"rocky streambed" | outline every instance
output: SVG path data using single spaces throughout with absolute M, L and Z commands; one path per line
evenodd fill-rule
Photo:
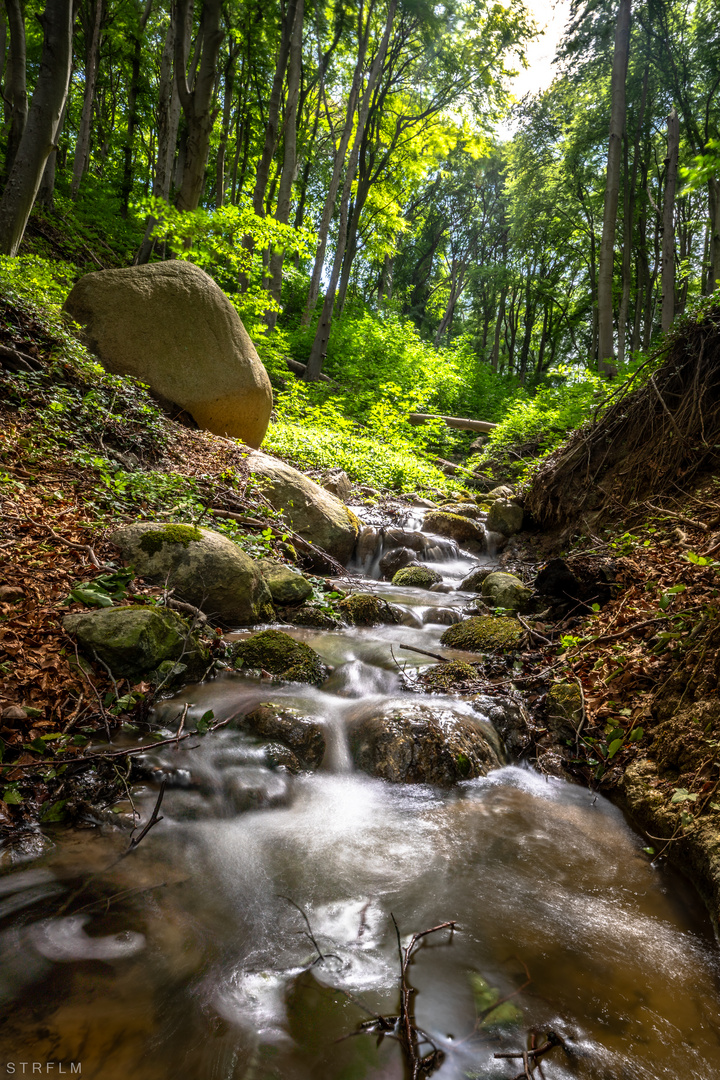
M 720 1072 L 718 957 L 707 915 L 692 890 L 670 868 L 651 865 L 642 840 L 607 799 L 520 761 L 526 713 L 513 690 L 460 694 L 442 674 L 494 652 L 510 688 L 524 586 L 500 570 L 492 550 L 493 519 L 464 504 L 408 511 L 403 519 L 367 518 L 348 577 L 341 578 L 345 622 L 328 617 L 323 626 L 284 622 L 229 634 L 225 669 L 166 698 L 152 718 L 159 745 L 140 756 L 126 780 L 128 797 L 95 829 L 56 832 L 45 853 L 0 878 L 0 993 L 4 1006 L 0 1062 L 81 1063 L 84 1077 L 160 1080 L 167 1077 L 323 1080 L 416 1076 L 510 1080 L 523 1060 L 496 1056 L 539 1047 L 551 1031 L 559 1039 L 543 1059 L 547 1078 L 708 1078 Z M 456 926 L 426 938 L 407 971 L 417 1062 L 402 1052 L 398 942 L 448 921 Z M 135 807 L 148 821 L 163 783 L 162 819 L 125 858 L 128 831 Z M 263 583 L 253 579 L 256 606 L 266 602 Z M 277 604 L 270 571 L 264 583 Z

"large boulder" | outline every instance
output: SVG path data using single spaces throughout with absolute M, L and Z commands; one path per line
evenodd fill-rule
M 482 595 L 491 607 L 496 608 L 500 607 L 517 613 L 525 609 L 532 595 L 532 591 L 515 575 L 501 571 L 495 571 L 485 577 L 481 586 Z
M 221 435 L 239 438 L 254 448 L 262 443 L 272 411 L 272 391 L 268 376 L 233 305 L 209 275 L 188 261 L 172 260 L 166 262 L 99 271 L 84 275 L 71 291 L 65 303 L 65 310 L 83 327 L 88 345 L 99 357 L 104 367 L 115 374 L 132 375 L 148 384 L 154 393 L 188 411 L 200 427 Z
M 187 623 L 174 611 L 155 607 L 125 606 L 107 608 L 67 615 L 63 621 L 64 629 L 76 637 L 81 649 L 90 657 L 97 657 L 106 664 L 117 678 L 137 679 L 154 671 L 163 661 L 175 661 L 182 657 L 189 678 L 201 675 L 205 659 L 204 652 L 191 635 Z
M 361 707 L 357 716 L 351 718 L 348 731 L 351 753 L 356 766 L 363 771 L 390 781 L 404 783 L 426 783 L 447 786 L 462 780 L 485 775 L 502 764 L 499 744 L 488 724 L 451 709 L 391 700 L 381 706 Z
M 291 569 L 285 564 L 277 560 L 263 558 L 256 561 L 255 565 L 259 570 L 269 589 L 275 603 L 281 605 L 295 605 L 303 603 L 313 592 L 311 583 L 298 572 Z
M 137 573 L 147 581 L 166 584 L 174 590 L 175 597 L 191 604 L 229 626 L 248 625 L 271 620 L 274 616 L 270 591 L 253 560 L 226 536 L 211 530 L 179 524 L 138 522 L 122 527 L 111 534 L 110 540 L 119 549 L 124 561 L 133 564 Z
M 337 497 L 290 466 L 266 454 L 255 452 L 248 456 L 247 463 L 253 476 L 261 482 L 263 493 L 275 509 L 283 511 L 293 530 L 308 542 L 321 548 L 341 563 L 346 564 L 352 555 L 359 532 L 359 521 Z
M 487 527 L 489 531 L 509 537 L 521 532 L 523 525 L 524 515 L 522 507 L 506 498 L 498 497 L 493 501 L 487 516 Z

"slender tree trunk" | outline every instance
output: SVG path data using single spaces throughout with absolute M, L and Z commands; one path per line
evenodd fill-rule
M 103 9 L 103 0 L 96 0 L 92 17 L 92 23 L 86 26 L 86 54 L 85 59 L 83 104 L 73 163 L 73 172 L 71 184 L 71 199 L 76 200 L 81 181 L 88 165 L 91 128 L 100 50 Z
M 283 158 L 275 217 L 280 223 L 289 224 L 292 189 L 296 176 L 297 166 L 297 116 L 302 64 L 302 35 L 304 16 L 304 0 L 296 0 L 295 23 L 291 30 L 291 43 L 288 70 L 287 95 L 285 104 Z M 272 251 L 269 267 L 269 287 L 273 299 L 279 304 L 281 297 L 284 250 Z M 271 330 L 277 324 L 277 311 L 269 311 L 266 318 L 267 324 Z
M 347 164 L 341 199 L 339 224 L 336 251 L 330 278 L 315 337 L 303 378 L 307 381 L 317 381 L 321 372 L 329 339 L 335 298 L 347 237 L 349 203 L 361 145 L 368 116 L 373 91 L 383 65 L 397 8 L 398 0 L 389 0 L 387 16 L 382 39 L 378 46 L 368 77 L 366 87 L 359 106 L 355 136 Z
M 633 153 L 632 169 L 628 178 L 627 141 L 627 133 L 624 137 L 625 155 L 625 171 L 623 233 L 622 293 L 618 320 L 618 363 L 623 364 L 625 357 L 632 278 L 632 256 L 635 210 L 641 133 L 646 106 L 649 78 L 649 64 L 645 65 L 641 98 L 638 115 Z
M 5 9 L 3 4 L 0 8 L 0 94 L 3 98 L 4 109 L 7 110 L 7 103 L 5 97 L 5 79 L 7 63 L 7 58 L 6 54 L 8 39 L 8 29 Z
M 360 37 L 358 44 L 358 53 L 346 109 L 344 125 L 334 156 L 333 171 L 327 192 L 320 224 L 318 230 L 318 241 L 308 297 L 304 313 L 301 321 L 302 325 L 309 325 L 311 317 L 317 303 L 329 232 L 346 157 L 348 147 L 352 133 L 355 110 L 360 91 L 370 28 L 371 16 L 375 4 L 371 4 L 368 12 L 366 26 Z M 320 93 L 324 92 L 321 80 Z
M 234 86 L 235 62 L 238 50 L 231 44 L 228 54 L 224 77 L 222 123 L 221 134 L 217 153 L 215 195 L 215 204 L 217 208 L 223 207 L 225 201 L 226 179 L 226 167 L 227 147 L 231 122 L 231 114 Z
M 625 123 L 626 103 L 625 87 L 629 52 L 631 0 L 620 0 L 616 25 L 611 90 L 611 116 L 602 237 L 599 259 L 598 278 L 598 372 L 609 376 L 614 373 L 613 324 L 613 312 L 612 295 L 615 233 L 617 214 L 622 146 L 622 135 Z
M 43 46 L 38 76 L 24 132 L 0 202 L 0 253 L 13 256 L 17 254 L 42 177 L 47 159 L 54 147 L 60 119 L 68 92 L 72 58 L 72 39 L 73 7 L 72 0 L 47 0 L 44 12 L 40 19 L 43 31 Z
M 505 314 L 505 308 L 507 292 L 506 286 L 502 286 L 500 301 L 495 326 L 493 348 L 491 356 L 491 365 L 493 370 L 497 372 L 499 367 L 500 345 L 501 330 Z
M 679 120 L 677 112 L 673 107 L 667 119 L 667 155 L 666 176 L 663 209 L 662 270 L 662 307 L 661 322 L 663 332 L 669 330 L 673 322 L 675 313 L 675 232 L 674 219 L 679 150 Z
M 708 182 L 708 196 L 710 232 L 709 241 L 709 268 L 707 286 L 708 295 L 717 289 L 720 278 L 720 181 L 711 177 Z
M 54 209 L 54 198 L 58 153 L 58 145 L 64 126 L 68 109 L 68 98 L 66 97 L 55 138 L 55 144 L 46 162 L 41 182 L 36 199 L 36 204 L 50 210 Z
M 255 185 L 253 195 L 253 207 L 257 215 L 264 216 L 265 197 L 271 166 L 280 136 L 279 124 L 282 101 L 282 93 L 296 19 L 298 0 L 289 0 L 282 24 L 280 42 L 273 81 L 270 92 L 263 150 L 257 168 Z
M 5 176 L 9 175 L 18 150 L 28 117 L 28 110 L 26 76 L 26 43 L 24 14 L 22 0 L 4 0 L 7 14 L 10 47 L 5 80 L 5 95 L 8 106 L 10 126 L 7 146 L 5 166 Z
M 146 0 L 145 8 L 139 16 L 139 23 L 134 32 L 130 82 L 128 90 L 127 104 L 128 118 L 126 137 L 123 149 L 123 177 L 121 187 L 120 213 L 123 218 L 127 217 L 133 180 L 133 154 L 135 134 L 139 118 L 137 105 L 140 88 L 142 52 L 142 43 L 146 25 L 151 12 L 153 0 Z
M 176 207 L 182 211 L 193 211 L 197 209 L 203 192 L 212 129 L 214 118 L 212 103 L 219 52 L 224 35 L 220 25 L 221 11 L 221 0 L 203 0 L 200 33 L 202 37 L 202 51 L 198 71 L 192 89 L 188 86 L 186 73 L 187 53 L 181 36 L 176 37 L 176 73 L 179 95 L 186 122 L 185 160 L 182 181 L 176 200 Z M 180 25 L 184 25 L 188 8 L 194 0 L 179 0 Z

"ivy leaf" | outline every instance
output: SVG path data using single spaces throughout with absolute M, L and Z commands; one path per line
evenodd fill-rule
M 698 797 L 698 793 L 692 793 L 684 788 L 679 788 L 675 790 L 670 802 L 673 804 L 681 803 L 686 801 L 695 802 Z

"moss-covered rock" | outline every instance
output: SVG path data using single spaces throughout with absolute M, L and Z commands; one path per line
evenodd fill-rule
M 500 607 L 515 612 L 525 610 L 533 592 L 516 576 L 502 571 L 494 571 L 485 577 L 482 583 L 481 590 L 483 596 L 491 607 Z
M 140 548 L 149 555 L 153 555 L 162 549 L 164 544 L 181 544 L 186 549 L 191 542 L 197 542 L 202 540 L 202 533 L 195 527 L 180 523 L 169 523 L 158 528 L 150 529 L 142 534 L 139 541 Z
M 431 511 L 424 518 L 422 527 L 423 531 L 449 538 L 464 546 L 474 545 L 476 550 L 485 550 L 485 532 L 483 526 L 478 522 L 458 514 L 448 513 L 444 511 Z
M 258 559 L 255 563 L 269 589 L 274 603 L 280 605 L 291 605 L 300 604 L 312 594 L 312 584 L 300 574 L 294 571 L 280 561 L 271 559 Z
M 441 640 L 441 644 L 454 648 L 474 652 L 485 652 L 514 649 L 518 647 L 523 635 L 522 627 L 515 619 L 503 617 L 483 616 L 475 616 L 449 627 L 443 634 Z
M 277 704 L 266 703 L 258 706 L 239 720 L 239 725 L 261 738 L 281 743 L 292 751 L 304 766 L 311 769 L 320 766 L 325 753 L 326 743 L 323 727 L 315 720 L 302 714 L 298 710 Z
M 576 682 L 555 682 L 549 689 L 546 699 L 544 721 L 547 728 L 555 737 L 564 740 L 574 740 L 582 722 L 583 716 L 583 704 L 581 691 Z
M 499 497 L 493 501 L 488 512 L 487 525 L 488 530 L 509 537 L 518 533 L 523 529 L 524 513 L 522 507 L 506 498 Z
M 96 654 L 112 671 L 115 676 L 136 679 L 155 671 L 163 661 L 178 661 L 181 656 L 189 679 L 201 675 L 207 660 L 207 652 L 189 632 L 188 624 L 175 611 L 154 607 L 127 606 L 106 608 L 65 616 L 64 628 L 76 638 L 83 651 L 91 658 Z
M 466 577 L 459 586 L 460 590 L 481 593 L 483 583 L 488 576 L 493 572 L 492 567 L 475 567 Z
M 390 781 L 404 783 L 426 783 L 448 786 L 465 779 L 483 775 L 502 764 L 500 745 L 490 727 L 481 721 L 449 709 L 391 700 L 379 708 L 361 707 L 359 715 L 351 719 L 348 730 L 351 753 L 356 766 L 363 771 Z
M 428 588 L 432 585 L 442 581 L 442 575 L 426 566 L 419 565 L 417 566 L 408 566 L 397 571 L 392 579 L 392 584 L 400 586 L 411 586 L 415 587 Z
M 479 521 L 485 518 L 485 513 L 476 502 L 458 503 L 454 501 L 449 503 L 445 503 L 440 507 L 440 512 L 453 514 Z
M 283 612 L 283 620 L 290 625 L 312 627 L 328 630 L 342 628 L 342 622 L 325 609 L 308 604 L 304 604 L 297 607 L 293 607 Z
M 133 564 L 138 575 L 148 581 L 169 586 L 174 590 L 175 597 L 197 607 L 209 616 L 229 626 L 250 625 L 275 618 L 271 594 L 261 574 L 251 558 L 226 536 L 209 529 L 196 529 L 180 524 L 138 522 L 123 527 L 112 534 L 109 540 L 119 548 L 124 561 Z
M 349 595 L 337 605 L 340 612 L 352 625 L 367 626 L 400 623 L 402 612 L 382 599 L 370 593 L 358 593 Z
M 327 677 L 330 671 L 316 652 L 304 643 L 297 641 L 284 632 L 276 630 L 265 630 L 238 643 L 233 649 L 236 668 L 263 670 L 290 682 L 301 682 L 319 686 Z
M 476 668 L 466 661 L 450 661 L 450 662 L 438 664 L 423 672 L 420 678 L 424 687 L 431 693 L 446 693 L 454 689 L 463 687 L 477 679 L 478 675 Z

